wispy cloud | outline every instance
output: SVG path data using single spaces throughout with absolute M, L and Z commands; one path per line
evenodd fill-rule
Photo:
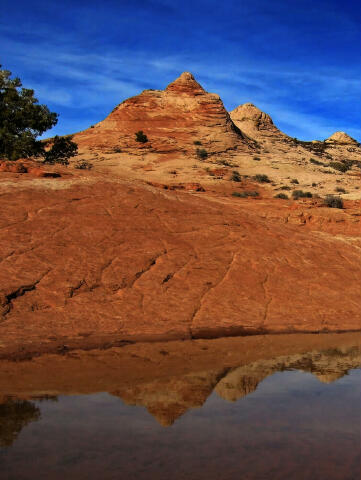
M 297 3 L 287 14 L 282 1 L 274 0 L 271 9 L 265 0 L 257 0 L 246 6 L 237 2 L 229 1 L 230 14 L 218 8 L 218 3 L 204 0 L 183 3 L 152 0 L 142 0 L 136 7 L 125 8 L 118 22 L 124 30 L 130 22 L 122 43 L 114 23 L 108 29 L 100 28 L 109 17 L 105 7 L 99 10 L 90 7 L 83 10 L 76 29 L 67 28 L 59 22 L 48 22 L 50 4 L 38 6 L 38 13 L 45 9 L 34 30 L 33 22 L 12 23 L 0 22 L 0 44 L 6 47 L 2 55 L 2 63 L 22 78 L 25 85 L 34 89 L 40 101 L 61 114 L 53 133 L 67 133 L 84 128 L 104 118 L 115 105 L 147 88 L 163 88 L 184 70 L 192 71 L 207 90 L 218 93 L 229 111 L 242 103 L 250 101 L 269 113 L 280 127 L 290 135 L 306 139 L 327 137 L 335 130 L 345 130 L 360 140 L 359 115 L 361 92 L 361 67 L 358 62 L 345 61 L 352 53 L 334 52 L 329 61 L 319 56 L 304 57 L 316 35 L 316 13 L 324 10 L 324 0 L 317 6 L 307 0 L 302 0 L 302 4 L 308 3 L 314 15 L 306 15 L 302 22 L 302 6 Z M 337 17 L 346 39 L 355 34 L 355 20 L 345 8 L 341 14 L 326 9 L 319 31 L 325 32 L 329 22 L 336 25 Z M 304 41 L 298 45 L 297 54 L 284 46 L 276 51 L 275 35 L 278 42 L 288 42 L 293 49 L 302 32 Z M 86 22 L 87 16 L 94 15 L 93 23 Z M 216 22 L 213 17 L 216 7 L 219 14 Z M 140 13 L 134 21 L 134 10 Z M 137 38 L 132 35 L 132 29 L 136 29 Z M 168 37 L 161 37 L 168 30 Z

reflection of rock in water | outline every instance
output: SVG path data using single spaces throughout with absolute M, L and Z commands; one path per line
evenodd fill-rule
M 15 440 L 22 429 L 28 424 L 33 421 L 37 421 L 40 417 L 40 410 L 31 402 L 24 400 L 10 399 L 6 399 L 4 403 L 0 403 L 0 446 L 10 446 Z
M 122 398 L 124 402 L 130 405 L 144 406 L 163 426 L 169 426 L 189 409 L 202 406 L 210 394 L 214 391 L 225 400 L 233 402 L 255 391 L 262 380 L 276 372 L 293 369 L 312 373 L 322 382 L 329 383 L 346 375 L 350 369 L 361 367 L 361 350 L 357 347 L 342 350 L 338 349 L 279 357 L 272 359 L 259 361 L 235 368 L 216 371 L 191 374 L 176 378 L 164 379 L 122 388 L 112 393 Z
M 201 407 L 219 381 L 223 376 L 227 370 L 223 370 L 216 372 L 204 372 L 186 375 L 182 377 L 156 381 L 148 383 L 127 387 L 119 389 L 111 394 L 118 396 L 126 403 L 130 405 L 146 407 L 150 414 L 154 416 L 161 425 L 166 426 L 172 425 L 176 419 L 183 415 L 188 409 L 193 408 Z
M 220 380 L 215 389 L 219 396 L 228 401 L 235 401 L 255 391 L 260 382 L 270 375 L 279 371 L 294 369 L 311 373 L 317 377 L 322 383 L 330 383 L 337 380 L 347 374 L 350 369 L 357 368 L 361 365 L 361 353 L 358 347 L 344 350 L 340 349 L 334 349 L 321 352 L 309 352 L 311 353 L 279 357 L 275 359 L 260 361 L 230 370 L 226 376 Z

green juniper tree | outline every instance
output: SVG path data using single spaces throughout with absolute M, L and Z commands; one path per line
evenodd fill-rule
M 50 164 L 59 163 L 65 165 L 69 165 L 69 158 L 70 158 L 77 154 L 78 148 L 76 143 L 72 141 L 73 136 L 66 136 L 62 137 L 56 136 L 48 142 L 48 146 L 50 143 L 51 148 L 44 152 L 45 162 Z
M 0 64 L 0 157 L 6 158 L 10 160 L 15 160 L 22 157 L 38 156 L 44 153 L 42 142 L 35 139 L 40 135 L 57 123 L 58 114 L 50 111 L 47 106 L 39 104 L 32 89 L 22 88 L 22 84 L 19 78 L 11 78 L 11 72 L 7 70 L 2 70 Z
M 65 165 L 69 164 L 69 158 L 77 154 L 77 144 L 72 141 L 72 136 L 66 136 L 62 137 L 56 136 L 47 142 L 37 140 L 37 137 L 55 125 L 58 119 L 58 114 L 50 111 L 47 106 L 39 104 L 34 95 L 34 90 L 23 88 L 19 78 L 11 78 L 11 72 L 7 70 L 1 70 L 0 64 L 0 158 L 5 158 L 9 160 L 15 160 L 19 158 L 36 157 L 43 156 L 46 163 L 61 163 Z

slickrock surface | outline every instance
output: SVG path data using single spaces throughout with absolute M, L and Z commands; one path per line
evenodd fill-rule
M 334 211 L 308 203 L 296 205 L 276 199 L 236 199 L 220 191 L 200 192 L 163 189 L 144 184 L 88 174 L 71 178 L 24 180 L 1 183 L 1 260 L 0 283 L 1 304 L 0 337 L 0 357 L 11 354 L 21 357 L 29 352 L 62 350 L 68 348 L 97 346 L 125 341 L 180 339 L 272 332 L 305 332 L 361 330 L 361 312 L 360 211 L 357 206 L 344 211 Z
M 75 135 L 74 139 L 78 144 L 81 152 L 92 150 L 99 152 L 120 151 L 130 153 L 134 155 L 157 154 L 179 154 L 183 153 L 194 154 L 196 149 L 194 141 L 201 142 L 202 148 L 206 148 L 208 152 L 218 153 L 238 148 L 248 151 L 248 140 L 234 125 L 219 96 L 205 91 L 189 72 L 185 72 L 164 90 L 146 90 L 136 96 L 126 100 L 116 107 L 106 119 L 86 130 Z M 135 138 L 135 133 L 141 130 L 146 134 L 149 141 L 145 143 L 138 143 Z

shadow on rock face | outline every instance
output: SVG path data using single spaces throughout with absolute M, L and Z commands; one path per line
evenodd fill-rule
M 7 447 L 12 445 L 23 428 L 31 422 L 39 420 L 41 415 L 39 408 L 34 405 L 34 403 L 24 400 L 13 399 L 9 398 L 10 399 L 5 399 L 4 403 L 0 403 L 0 447 Z

